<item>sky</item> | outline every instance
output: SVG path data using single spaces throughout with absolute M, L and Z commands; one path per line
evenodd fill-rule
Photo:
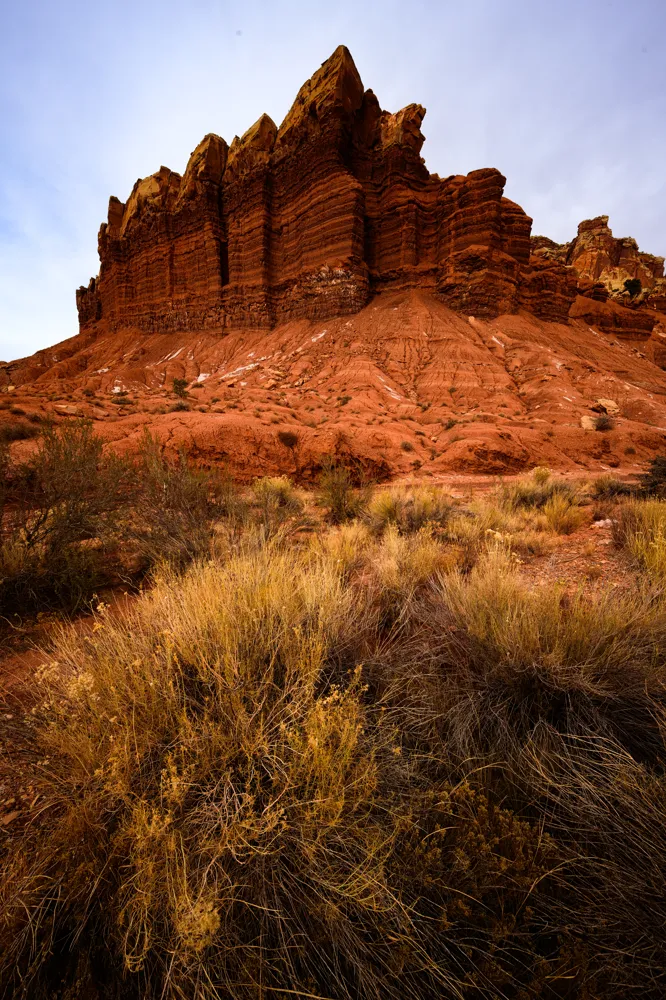
M 412 102 L 426 106 L 424 155 L 428 168 L 442 177 L 492 165 L 508 177 L 505 193 L 534 218 L 533 231 L 563 242 L 573 238 L 580 220 L 607 213 L 615 236 L 634 236 L 642 250 L 666 256 L 666 0 L 382 0 L 339 0 L 335 3 L 287 0 L 0 0 L 0 360 L 14 360 L 77 333 L 75 289 L 98 272 L 97 233 L 112 194 L 125 201 L 136 179 L 156 171 L 162 164 L 182 173 L 192 150 L 208 131 L 232 141 L 266 111 L 279 125 L 300 87 L 341 42 L 350 49 L 366 88 L 373 88 L 383 108 L 393 112 Z

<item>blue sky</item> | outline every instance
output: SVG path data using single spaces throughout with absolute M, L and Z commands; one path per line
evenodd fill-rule
M 0 37 L 0 359 L 11 361 L 76 333 L 75 289 L 98 271 L 96 239 L 111 193 L 125 200 L 136 178 L 166 165 L 182 173 L 190 152 L 207 131 L 217 132 L 230 142 L 265 111 L 280 123 L 300 86 L 340 42 L 349 46 L 364 82 L 390 112 L 415 101 L 426 106 L 424 157 L 430 170 L 445 176 L 487 166 L 498 167 L 507 177 L 506 193 L 534 218 L 533 231 L 563 241 L 572 238 L 581 219 L 607 213 L 616 236 L 634 235 L 643 251 L 666 255 L 666 0 L 454 0 L 340 0 L 335 4 L 280 0 L 187 0 L 86 0 L 3 0 Z

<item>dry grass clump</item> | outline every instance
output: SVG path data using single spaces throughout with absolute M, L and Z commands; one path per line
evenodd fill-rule
M 437 487 L 393 487 L 375 492 L 368 504 L 365 516 L 373 533 L 380 534 L 390 525 L 395 525 L 401 534 L 408 534 L 416 532 L 429 525 L 434 528 L 445 525 L 454 507 L 451 498 Z
M 520 556 L 544 555 L 552 548 L 553 542 L 551 534 L 552 528 L 543 512 L 530 510 L 508 511 L 490 499 L 470 503 L 467 508 L 452 515 L 445 528 L 445 537 L 459 546 L 463 554 L 462 564 L 470 569 L 487 548 L 498 543 Z
M 315 536 L 313 543 L 314 550 L 322 550 L 332 560 L 339 570 L 347 579 L 368 562 L 368 552 L 373 543 L 368 527 L 357 519 L 345 524 L 333 527 L 321 535 Z
M 591 484 L 590 491 L 593 498 L 597 500 L 615 500 L 621 497 L 626 497 L 635 492 L 635 488 L 612 474 L 608 473 L 596 477 Z
M 571 534 L 585 523 L 587 516 L 579 507 L 582 498 L 580 488 L 561 479 L 554 478 L 548 468 L 537 467 L 527 476 L 510 485 L 502 485 L 498 493 L 498 502 L 503 509 L 509 512 L 531 511 L 542 511 L 548 529 L 558 534 Z
M 589 521 L 589 514 L 579 506 L 578 502 L 563 494 L 555 494 L 547 500 L 542 509 L 543 514 L 550 529 L 556 533 L 566 535 L 571 534 L 580 528 L 585 523 Z
M 579 490 L 567 481 L 554 477 L 549 469 L 542 467 L 536 467 L 530 475 L 519 478 L 515 483 L 502 485 L 498 492 L 498 502 L 509 511 L 524 508 L 544 508 L 549 501 L 556 497 L 568 499 L 572 505 L 578 503 L 580 498 Z
M 0 977 L 7 996 L 107 1000 L 262 1000 L 270 995 L 335 1000 L 489 1000 L 662 998 L 666 989 L 663 937 L 666 908 L 666 594 L 647 580 L 625 590 L 533 586 L 520 577 L 519 547 L 531 536 L 552 543 L 579 505 L 558 489 L 539 504 L 474 503 L 414 529 L 401 504 L 368 505 L 368 515 L 288 544 L 285 527 L 302 500 L 287 480 L 265 479 L 251 488 L 256 519 L 227 517 L 214 545 L 216 560 L 194 562 L 179 576 L 178 557 L 157 571 L 155 584 L 122 619 L 100 607 L 90 632 L 61 630 L 42 670 L 33 712 L 0 711 L 3 741 L 0 771 L 30 790 L 36 807 L 9 827 L 0 859 Z M 632 551 L 638 538 L 664 538 L 666 503 L 631 501 L 619 509 L 615 537 Z M 212 494 L 219 511 L 238 502 L 232 487 Z M 537 471 L 536 486 L 548 486 L 549 476 Z M 176 496 L 188 496 L 185 474 Z
M 168 572 L 123 621 L 101 614 L 90 638 L 63 631 L 51 661 L 42 672 L 43 700 L 31 716 L 15 721 L 7 746 L 11 765 L 29 781 L 40 803 L 40 818 L 9 844 L 0 869 L 0 951 L 4 984 L 40 1000 L 57 987 L 99 996 L 205 998 L 286 995 L 368 998 L 491 995 L 492 983 L 541 983 L 551 965 L 525 941 L 539 921 L 534 912 L 562 853 L 554 842 L 465 782 L 431 781 L 382 713 L 368 703 L 358 669 L 336 684 L 360 653 L 359 636 L 367 635 L 366 611 L 329 560 L 287 553 L 271 546 L 237 555 L 226 565 L 196 565 L 181 581 Z
M 546 901 L 551 926 L 565 927 L 570 953 L 568 997 L 659 996 L 666 984 L 661 927 L 666 914 L 666 824 L 664 820 L 666 747 L 665 679 L 666 599 L 660 591 L 637 590 L 621 596 L 609 590 L 571 596 L 550 588 L 534 591 L 522 582 L 505 550 L 499 547 L 489 551 L 468 575 L 456 573 L 442 577 L 430 600 L 414 607 L 410 655 L 398 655 L 372 678 L 393 722 L 427 752 L 454 755 L 466 772 L 483 777 L 488 796 L 518 814 L 531 816 L 570 856 L 554 875 L 556 885 Z
M 666 638 L 666 601 L 661 593 L 640 591 L 621 597 L 606 591 L 567 599 L 553 590 L 529 591 L 517 578 L 502 553 L 493 553 L 464 580 L 459 575 L 442 582 L 442 626 L 456 628 L 454 641 L 444 639 L 439 666 L 447 678 L 442 733 L 447 749 L 455 748 L 462 758 L 493 762 L 498 788 L 505 788 L 507 804 L 519 811 L 538 802 L 546 830 L 574 845 L 581 859 L 566 876 L 577 902 L 573 910 L 552 899 L 552 911 L 567 921 L 579 940 L 587 940 L 608 956 L 606 970 L 597 970 L 599 996 L 622 996 L 628 980 L 638 994 L 657 995 L 666 970 L 656 956 L 660 950 L 654 906 L 665 916 L 662 893 L 666 882 L 666 824 L 654 820 L 666 793 L 663 775 L 666 761 L 664 695 L 666 674 L 662 652 Z
M 252 498 L 258 518 L 267 538 L 273 535 L 288 520 L 300 514 L 304 506 L 302 498 L 287 476 L 279 477 L 263 477 L 256 479 L 252 485 Z
M 666 501 L 656 500 L 631 500 L 620 507 L 613 524 L 614 539 L 618 545 L 625 547 L 638 566 L 660 580 L 666 578 Z

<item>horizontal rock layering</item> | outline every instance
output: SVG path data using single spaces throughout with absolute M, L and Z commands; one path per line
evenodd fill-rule
M 475 315 L 493 316 L 523 307 L 546 319 L 565 320 L 576 292 L 576 273 L 559 260 L 530 259 L 531 218 L 503 195 L 505 179 L 496 169 L 485 169 L 443 179 L 429 173 L 420 154 L 424 138 L 420 129 L 426 109 L 415 103 L 392 115 L 382 110 L 373 92 L 364 88 L 349 51 L 341 45 L 302 88 L 279 130 L 266 114 L 230 146 L 219 136 L 208 134 L 193 153 L 183 177 L 166 168 L 136 183 L 126 204 L 113 197 L 99 235 L 100 274 L 76 293 L 81 328 L 103 323 L 105 329 L 137 328 L 147 332 L 219 330 L 243 327 L 265 327 L 296 318 L 321 318 L 359 311 L 375 291 L 418 286 L 437 292 L 450 307 Z

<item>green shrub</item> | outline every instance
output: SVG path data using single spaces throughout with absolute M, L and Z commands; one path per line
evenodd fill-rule
M 607 414 L 601 414 L 596 417 L 594 422 L 595 430 L 601 432 L 605 432 L 613 430 L 616 425 L 614 419 Z
M 649 464 L 647 472 L 640 476 L 639 480 L 641 488 L 646 495 L 660 497 L 666 496 L 666 456 L 658 455 Z
M 90 421 L 80 420 L 59 427 L 45 426 L 38 451 L 24 465 L 14 467 L 5 495 L 7 501 L 2 526 L 2 547 L 0 555 L 0 605 L 5 609 L 57 606 L 74 610 L 87 600 L 98 586 L 108 579 L 107 561 L 108 549 L 114 545 L 121 510 L 126 505 L 130 476 L 127 463 L 102 453 L 102 441 L 94 435 Z
M 186 398 L 188 394 L 187 389 L 188 383 L 186 379 L 178 378 L 174 378 L 172 382 L 172 389 L 174 394 L 182 399 Z

